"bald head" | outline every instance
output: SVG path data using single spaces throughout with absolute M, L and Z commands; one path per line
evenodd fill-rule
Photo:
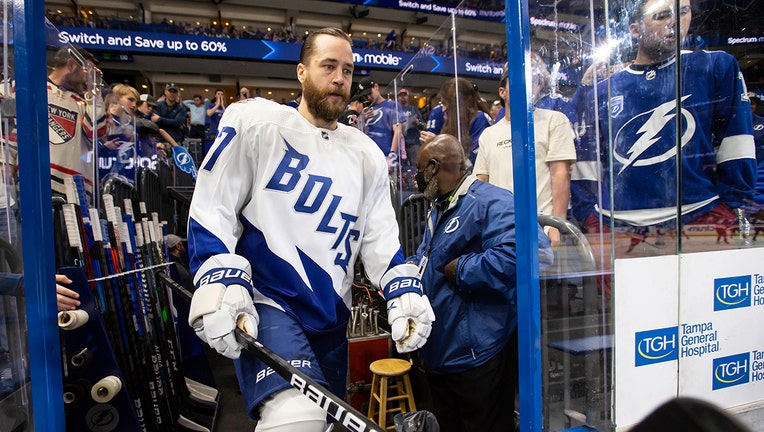
M 453 191 L 466 173 L 466 164 L 462 145 L 453 135 L 441 134 L 421 147 L 417 156 L 417 169 L 424 174 L 426 180 L 434 180 L 433 185 L 437 185 L 436 190 L 431 190 L 432 195 L 428 199 Z

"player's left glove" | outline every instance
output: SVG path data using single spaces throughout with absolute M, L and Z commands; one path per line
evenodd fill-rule
M 382 278 L 380 282 L 387 302 L 388 321 L 391 326 L 392 337 L 396 344 L 396 348 L 400 354 L 416 350 L 425 344 L 430 333 L 435 316 L 427 296 L 423 295 L 421 289 L 421 282 L 417 276 L 418 266 L 411 264 L 403 264 L 390 269 Z

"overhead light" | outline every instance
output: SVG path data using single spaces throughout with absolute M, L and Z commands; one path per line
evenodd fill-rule
M 141 88 L 146 89 L 149 87 L 147 86 L 149 85 L 143 84 L 142 83 Z
M 210 89 L 206 88 L 205 87 L 204 92 L 209 92 L 209 90 Z

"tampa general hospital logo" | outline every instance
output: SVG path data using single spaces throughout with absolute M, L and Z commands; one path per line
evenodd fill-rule
M 750 381 L 750 352 L 736 354 L 719 358 L 713 360 L 712 389 L 716 390 L 747 383 Z
M 744 275 L 742 276 L 727 277 L 714 279 L 714 311 L 726 310 L 752 306 L 752 275 Z
M 636 367 L 669 361 L 677 360 L 679 351 L 678 338 L 678 325 L 672 327 L 662 328 L 639 332 L 635 333 L 635 365 Z

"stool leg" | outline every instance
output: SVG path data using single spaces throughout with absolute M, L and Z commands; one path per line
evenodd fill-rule
M 378 425 L 385 430 L 386 427 L 387 404 L 388 390 L 388 378 L 383 375 L 380 379 L 380 398 L 379 405 L 380 403 Z
M 369 404 L 367 412 L 367 417 L 374 421 L 376 412 L 375 405 L 377 402 L 376 396 L 379 390 L 379 377 L 375 374 L 372 378 L 372 384 L 370 393 L 370 397 Z
M 403 377 L 404 388 L 406 393 L 408 396 L 408 401 L 411 413 L 416 411 L 416 407 L 413 394 L 413 391 L 408 374 L 405 374 Z

